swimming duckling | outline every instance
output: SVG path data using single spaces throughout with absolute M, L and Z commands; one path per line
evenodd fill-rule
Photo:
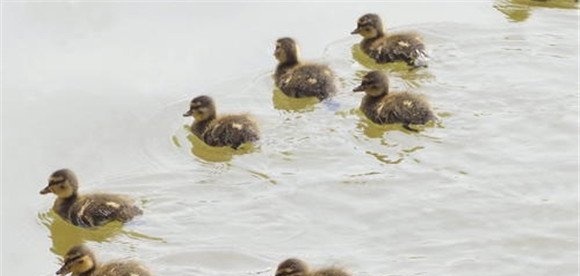
M 302 63 L 300 60 L 299 48 L 293 39 L 286 37 L 277 40 L 274 56 L 279 61 L 274 76 L 276 86 L 285 94 L 290 97 L 300 98 L 305 97 L 315 97 L 322 100 L 328 97 L 336 92 L 335 75 L 328 66 L 319 64 Z
M 60 217 L 76 226 L 85 227 L 93 227 L 100 226 L 112 221 L 126 222 L 130 220 L 135 216 L 142 214 L 142 210 L 137 207 L 132 200 L 122 195 L 108 194 L 96 194 L 78 195 L 78 181 L 76 176 L 70 169 L 62 169 L 56 171 L 49 176 L 48 186 L 41 190 L 40 194 L 54 193 L 58 197 L 54 203 L 53 209 Z
M 211 146 L 221 147 L 228 146 L 236 149 L 244 143 L 253 142 L 259 140 L 259 131 L 255 122 L 248 115 L 227 115 L 220 117 L 216 117 L 216 108 L 213 99 L 208 96 L 198 96 L 191 101 L 189 110 L 182 115 L 185 117 L 190 116 L 194 116 L 194 121 L 191 127 L 192 132 L 207 144 Z
M 405 128 L 410 129 L 409 124 L 424 124 L 437 118 L 431 108 L 430 104 L 421 96 L 405 92 L 393 93 L 389 93 L 389 85 L 388 77 L 383 73 L 379 71 L 371 71 L 364 76 L 362 80 L 361 85 L 353 89 L 353 93 L 363 91 L 367 94 L 363 97 L 360 107 L 363 113 L 373 122 L 379 124 L 386 124 L 401 123 Z
M 378 63 L 386 63 L 400 61 L 406 62 L 408 65 L 417 67 L 426 66 L 427 53 L 421 37 L 415 33 L 398 33 L 389 35 L 385 34 L 381 18 L 376 14 L 366 14 L 358 19 L 357 28 L 350 34 L 360 34 L 363 38 L 360 46 L 364 53 L 368 55 Z
M 351 274 L 341 269 L 337 268 L 327 268 L 311 271 L 306 263 L 298 259 L 292 258 L 284 261 L 280 263 L 276 271 L 275 276 L 350 276 Z
M 66 275 L 70 273 L 74 276 L 151 276 L 151 274 L 146 267 L 134 261 L 115 261 L 103 264 L 98 264 L 92 251 L 82 244 L 71 248 L 64 257 L 63 264 L 60 269 L 55 273 L 58 275 Z

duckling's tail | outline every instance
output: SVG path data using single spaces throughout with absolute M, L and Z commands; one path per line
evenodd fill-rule
M 428 65 L 429 55 L 424 47 L 416 47 L 411 53 L 411 65 L 415 67 L 427 67 Z
M 134 205 L 130 205 L 132 206 L 127 206 L 122 212 L 120 216 L 120 221 L 125 222 L 129 221 L 135 217 L 135 216 L 139 216 L 143 214 L 143 210 L 138 207 Z

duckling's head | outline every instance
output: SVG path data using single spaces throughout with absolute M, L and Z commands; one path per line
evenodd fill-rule
M 387 75 L 379 71 L 371 71 L 365 75 L 362 79 L 361 84 L 353 89 L 353 92 L 360 92 L 364 91 L 369 95 L 374 97 L 383 95 L 388 94 L 389 90 L 389 83 Z
M 308 269 L 309 271 L 307 264 L 301 260 L 295 258 L 291 258 L 286 260 L 279 264 L 279 265 L 276 271 L 275 276 L 304 276 L 308 274 Z
M 183 114 L 184 117 L 193 116 L 196 121 L 203 121 L 209 119 L 215 118 L 216 114 L 216 110 L 214 102 L 212 98 L 204 95 L 205 96 L 199 96 L 190 101 L 190 108 L 187 112 Z
M 66 254 L 63 261 L 63 265 L 61 267 L 56 273 L 58 275 L 66 275 L 70 273 L 74 275 L 79 275 L 95 268 L 95 258 L 93 254 L 90 249 L 83 245 L 79 245 L 71 248 Z
M 274 55 L 277 60 L 281 63 L 294 63 L 299 61 L 300 55 L 300 49 L 296 43 L 293 39 L 288 37 L 284 37 L 277 40 L 276 42 L 276 46 Z
M 53 193 L 60 198 L 67 198 L 72 196 L 76 194 L 78 190 L 78 181 L 76 176 L 71 170 L 67 169 L 61 169 L 52 173 L 48 180 L 48 185 L 44 189 L 40 191 L 40 194 L 44 194 Z
M 381 18 L 377 14 L 373 14 L 369 13 L 364 15 L 359 18 L 357 24 L 357 28 L 350 34 L 359 34 L 365 38 L 370 39 L 374 38 L 380 35 L 384 34 L 383 24 Z

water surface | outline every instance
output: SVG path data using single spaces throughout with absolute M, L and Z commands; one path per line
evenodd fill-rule
M 84 241 L 103 259 L 138 257 L 159 275 L 273 275 L 276 264 L 289 256 L 302 257 L 314 265 L 339 265 L 359 275 L 578 275 L 578 11 L 576 5 L 548 5 L 516 0 L 467 2 L 301 3 L 4 3 L 2 14 L 2 275 L 54 275 L 61 255 L 73 244 Z M 362 95 L 350 92 L 371 64 L 360 65 L 354 46 L 360 38 L 348 36 L 358 17 L 369 10 L 382 15 L 391 30 L 419 30 L 425 37 L 432 55 L 429 68 L 411 71 L 401 66 L 379 66 L 390 74 L 393 90 L 413 90 L 429 98 L 442 121 L 417 133 L 373 125 L 357 111 Z M 80 178 L 82 191 L 108 191 L 129 194 L 139 199 L 146 214 L 125 226 L 111 225 L 98 231 L 83 230 L 66 224 L 49 211 L 54 198 L 37 194 L 51 172 L 64 166 L 75 170 Z M 290 102 L 273 92 L 274 41 L 284 35 L 298 39 L 305 59 L 328 63 L 340 76 L 342 88 L 332 100 L 314 105 Z M 258 119 L 264 136 L 248 154 L 238 155 L 202 147 L 184 128 L 190 121 L 181 117 L 191 98 L 202 93 L 213 96 L 220 112 L 250 112 Z

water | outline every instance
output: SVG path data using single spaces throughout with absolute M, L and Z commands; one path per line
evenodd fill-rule
M 140 259 L 159 275 L 273 275 L 277 262 L 296 255 L 316 266 L 339 265 L 359 275 L 578 275 L 578 9 L 565 0 L 550 4 L 527 1 L 494 1 L 423 3 L 136 3 L 2 3 L 2 275 L 53 275 L 59 264 L 59 257 L 73 244 L 84 241 L 104 260 L 129 257 Z M 391 76 L 392 88 L 412 90 L 429 98 L 442 121 L 415 134 L 396 127 L 383 128 L 370 124 L 357 110 L 362 95 L 349 92 L 367 69 L 355 61 L 357 37 L 348 36 L 359 16 L 369 11 L 379 13 L 393 30 L 415 29 L 425 35 L 432 57 L 429 68 L 411 72 L 399 66 L 380 66 Z M 113 225 L 94 232 L 66 225 L 49 210 L 55 197 L 38 195 L 51 171 L 64 167 L 72 168 L 80 176 L 82 192 L 105 191 L 129 194 L 140 200 L 146 214 L 125 226 Z M 331 101 L 315 105 L 289 101 L 272 90 L 274 40 L 285 35 L 298 39 L 305 59 L 329 63 L 341 78 L 342 89 Z M 181 117 L 193 95 L 213 95 L 221 113 L 250 112 L 260 121 L 264 139 L 244 155 L 211 149 L 188 137 L 185 127 L 190 121 Z

